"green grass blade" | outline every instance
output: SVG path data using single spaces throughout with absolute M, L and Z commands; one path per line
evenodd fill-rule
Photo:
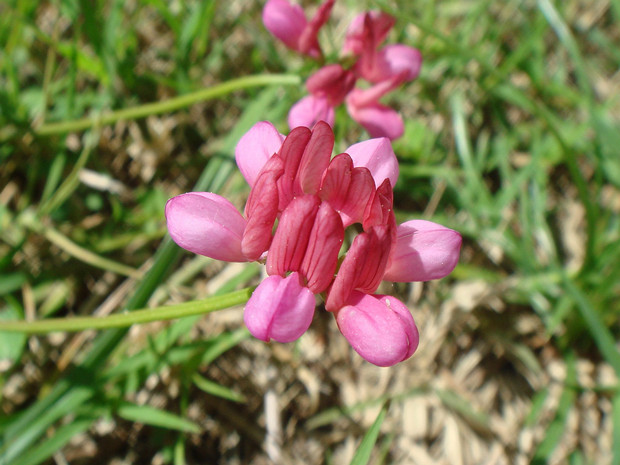
M 365 435 L 350 464 L 353 465 L 366 465 L 370 459 L 371 453 L 377 441 L 380 431 L 380 429 L 389 408 L 389 402 L 386 402 L 380 411 L 370 428 Z
M 567 292 L 574 300 L 578 310 L 584 321 L 599 350 L 608 363 L 613 367 L 617 375 L 620 376 L 620 353 L 616 347 L 616 341 L 612 334 L 602 320 L 600 315 L 597 311 L 590 303 L 587 297 L 583 294 L 566 274 L 563 274 L 563 284 Z
M 36 465 L 44 461 L 55 452 L 60 449 L 72 439 L 76 435 L 88 430 L 95 418 L 79 418 L 71 421 L 71 422 L 56 429 L 51 436 L 33 448 L 29 449 L 14 462 L 13 465 Z
M 7 426 L 4 432 L 5 443 L 0 448 L 0 463 L 11 463 L 27 451 L 47 430 L 52 424 L 68 413 L 73 411 L 93 396 L 94 392 L 94 387 L 81 384 L 87 380 L 76 377 L 57 384 L 59 390 L 65 390 L 58 395 L 49 396 L 36 403 L 36 408 L 30 409 L 18 417 L 15 422 Z
M 163 428 L 198 434 L 200 431 L 200 427 L 194 423 L 186 419 L 172 413 L 146 405 L 138 405 L 130 403 L 124 403 L 117 409 L 117 414 L 124 419 L 135 422 Z
M 213 381 L 203 377 L 198 374 L 194 374 L 192 377 L 192 382 L 200 389 L 206 393 L 211 395 L 235 402 L 242 403 L 246 400 L 244 396 L 229 388 L 221 385 Z
M 573 387 L 577 380 L 575 356 L 569 353 L 566 357 L 567 371 L 564 390 L 562 392 L 555 416 L 550 425 L 546 428 L 546 432 L 544 438 L 535 451 L 532 461 L 532 465 L 541 465 L 549 463 L 548 460 L 561 439 L 564 432 L 569 411 L 573 407 L 576 397 L 576 393 Z

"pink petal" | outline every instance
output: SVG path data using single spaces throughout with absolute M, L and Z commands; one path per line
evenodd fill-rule
M 307 21 L 303 9 L 298 5 L 292 5 L 285 0 L 269 0 L 264 7 L 262 15 L 263 23 L 270 33 L 283 42 L 288 47 L 294 50 L 299 50 L 299 43 L 302 33 L 306 27 Z
M 320 29 L 328 19 L 335 0 L 326 0 L 319 8 L 313 17 L 308 23 L 304 29 L 299 40 L 299 51 L 314 58 L 318 58 L 322 55 L 318 40 L 318 34 Z
M 343 221 L 347 226 L 354 223 L 362 223 L 365 210 L 369 202 L 374 198 L 375 192 L 374 180 L 368 168 L 364 167 L 355 167 L 351 172 L 351 180 L 345 200 L 340 211 Z
M 288 116 L 288 124 L 291 129 L 302 126 L 311 128 L 319 121 L 326 121 L 331 127 L 334 124 L 335 114 L 333 106 L 330 105 L 326 97 L 317 97 L 313 95 L 309 95 L 298 101 L 291 109 Z
M 232 204 L 224 198 L 215 194 L 206 192 L 193 192 L 176 196 L 168 201 L 165 208 L 165 214 L 170 235 L 175 242 L 181 247 L 192 252 L 219 260 L 234 262 L 241 262 L 248 261 L 241 250 L 241 241 L 246 225 L 246 221 Z
M 257 123 L 246 133 L 242 136 L 237 145 L 235 151 L 236 162 L 242 174 L 250 186 L 253 186 L 260 171 L 270 157 L 280 149 L 284 138 L 270 122 L 262 121 Z
M 300 190 L 299 194 L 303 193 L 314 194 L 318 192 L 323 174 L 329 165 L 334 144 L 334 135 L 330 126 L 325 121 L 319 121 L 312 130 L 312 135 L 306 146 L 299 165 L 296 184 L 299 186 Z
M 351 117 L 368 131 L 371 137 L 385 137 L 391 140 L 395 140 L 402 136 L 404 129 L 404 124 L 402 119 L 398 113 L 391 108 L 379 103 L 377 103 L 362 107 L 357 107 L 347 103 L 347 109 Z
M 321 68 L 307 79 L 306 86 L 309 92 L 316 97 L 326 97 L 330 106 L 336 107 L 342 103 L 346 96 L 353 88 L 355 84 L 356 78 L 354 74 L 351 70 L 345 70 L 340 64 L 332 64 Z
M 380 98 L 398 87 L 402 84 L 405 73 L 403 72 L 402 74 L 379 82 L 368 88 L 363 89 L 357 88 L 352 90 L 346 97 L 347 106 L 356 109 L 362 108 L 376 104 Z
M 298 273 L 293 273 L 285 278 L 277 275 L 268 277 L 258 286 L 247 303 L 244 312 L 244 321 L 250 332 L 257 338 L 267 342 L 272 339 L 282 343 L 291 342 L 297 339 L 309 328 L 314 314 L 315 304 L 315 298 L 311 291 L 302 285 Z
M 462 239 L 459 233 L 443 226 L 429 221 L 421 220 L 412 220 L 397 226 L 397 234 L 396 243 L 391 261 L 384 277 L 385 280 L 397 282 L 427 281 L 444 277 L 452 271 L 458 262 Z
M 340 215 L 345 228 L 356 222 L 362 222 L 364 213 L 368 202 L 373 199 L 375 190 L 374 181 L 368 169 L 364 167 L 353 168 L 353 163 L 351 158 L 348 154 L 342 153 L 333 158 L 323 176 L 319 193 L 321 199 L 328 202 Z
M 343 53 L 346 54 L 350 53 L 356 55 L 361 54 L 365 48 L 363 43 L 368 42 L 368 47 L 375 49 L 386 37 L 395 22 L 393 17 L 380 11 L 371 11 L 357 14 L 348 27 L 343 48 Z
M 335 210 L 340 211 L 345 203 L 351 180 L 351 173 L 353 169 L 353 163 L 350 156 L 343 152 L 332 159 L 323 175 L 319 195 L 322 200 L 328 201 Z
M 307 195 L 293 199 L 281 215 L 274 237 L 267 256 L 266 268 L 269 275 L 283 275 L 290 271 L 299 271 L 303 260 L 319 206 L 320 201 L 316 196 Z
M 396 76 L 402 76 L 404 81 L 410 81 L 418 77 L 422 63 L 422 56 L 419 50 L 403 44 L 392 44 L 384 47 L 379 51 L 378 58 L 378 67 L 381 74 L 377 77 L 379 81 L 389 79 Z
M 383 183 L 377 188 L 371 201 L 368 203 L 364 213 L 363 224 L 364 230 L 368 230 L 372 227 L 378 225 L 386 225 L 394 217 L 393 208 L 393 191 L 389 179 L 385 179 Z M 394 222 L 394 228 L 396 226 Z
M 390 180 L 391 185 L 395 187 L 399 171 L 397 160 L 389 140 L 385 138 L 377 138 L 360 142 L 349 147 L 346 151 L 352 158 L 354 166 L 368 168 L 375 182 L 375 186 L 378 187 L 383 183 L 386 178 Z
M 279 205 L 279 210 L 283 211 L 292 199 L 296 193 L 300 192 L 301 189 L 295 181 L 297 177 L 300 163 L 306 147 L 312 135 L 311 131 L 305 127 L 297 127 L 291 131 L 284 141 L 278 154 L 284 162 L 284 172 L 278 181 Z
M 378 366 L 392 366 L 410 357 L 416 351 L 419 341 L 419 334 L 414 321 L 409 311 L 403 303 L 391 296 L 375 296 L 354 292 L 349 300 L 348 305 L 337 311 L 336 318 L 339 329 L 358 354 L 368 361 Z
M 325 291 L 331 282 L 337 265 L 339 252 L 343 242 L 344 234 L 344 228 L 339 215 L 328 203 L 322 202 L 319 208 L 310 236 L 301 267 L 302 274 L 307 280 L 307 286 L 315 294 Z
M 278 154 L 269 159 L 261 171 L 250 193 L 245 210 L 248 222 L 244 232 L 241 244 L 242 252 L 251 260 L 258 260 L 269 247 L 272 239 L 272 231 L 279 209 L 279 196 L 277 182 L 284 172 L 284 163 Z
M 371 293 L 376 291 L 383 277 L 391 251 L 392 243 L 392 233 L 389 225 L 374 226 L 368 231 L 356 236 L 341 265 L 327 296 L 326 307 L 327 311 L 336 311 L 346 304 L 353 290 L 359 290 L 366 293 Z

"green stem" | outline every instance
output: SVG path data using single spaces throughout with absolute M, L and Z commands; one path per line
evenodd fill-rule
M 76 120 L 45 124 L 34 130 L 36 135 L 45 136 L 70 132 L 81 131 L 92 127 L 112 124 L 122 120 L 129 120 L 141 118 L 152 115 L 172 112 L 192 105 L 199 102 L 219 97 L 240 89 L 280 84 L 285 85 L 301 85 L 301 79 L 298 75 L 276 74 L 270 75 L 255 75 L 238 78 L 201 90 L 162 101 L 119 110 L 103 114 Z
M 200 300 L 162 307 L 136 310 L 126 313 L 115 314 L 103 317 L 76 317 L 54 318 L 32 321 L 0 321 L 0 332 L 18 332 L 30 334 L 42 334 L 61 331 L 66 332 L 75 332 L 94 329 L 99 330 L 104 329 L 128 327 L 132 325 L 137 324 L 168 320 L 209 313 L 245 303 L 250 297 L 255 287 L 250 287 L 241 290 Z

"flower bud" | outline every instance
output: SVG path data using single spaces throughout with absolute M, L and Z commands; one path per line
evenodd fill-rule
M 309 328 L 314 314 L 315 304 L 314 294 L 307 288 L 302 286 L 299 274 L 295 272 L 284 278 L 278 275 L 271 276 L 262 281 L 246 304 L 244 315 L 244 321 L 251 334 L 257 338 L 267 342 L 272 339 L 282 343 L 295 341 Z
M 336 314 L 336 318 L 339 329 L 358 354 L 368 361 L 378 366 L 392 366 L 411 357 L 417 348 L 419 341 L 419 334 L 411 313 L 403 303 L 392 296 L 370 295 L 354 291 L 348 301 L 348 305 L 339 310 Z

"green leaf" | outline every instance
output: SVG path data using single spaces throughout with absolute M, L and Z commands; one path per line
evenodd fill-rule
M 81 419 L 74 419 L 69 423 L 54 430 L 52 435 L 34 447 L 29 449 L 14 462 L 13 465 L 35 465 L 41 463 L 69 442 L 74 436 L 83 432 L 89 429 L 95 419 L 93 418 L 83 418 Z
M 7 364 L 11 365 L 20 359 L 27 339 L 26 334 L 0 332 L 0 366 Z M 1 310 L 0 311 L 0 320 L 19 320 L 23 319 L 23 312 L 18 303 L 15 299 L 9 298 L 11 299 L 7 299 L 8 306 Z
M 617 348 L 615 339 L 610 331 L 605 325 L 597 309 L 593 307 L 586 295 L 578 289 L 569 277 L 564 274 L 563 279 L 564 286 L 568 294 L 573 298 L 580 313 L 599 350 L 605 359 L 614 369 L 617 375 L 620 376 L 620 353 Z
M 8 294 L 16 290 L 20 289 L 23 284 L 27 281 L 27 275 L 22 272 L 11 272 L 13 273 L 1 274 L 0 277 L 0 295 Z
M 94 395 L 94 388 L 83 383 L 87 381 L 91 381 L 95 378 L 91 373 L 87 374 L 83 372 L 74 372 L 61 383 L 58 383 L 56 389 L 65 391 L 56 396 L 49 396 L 36 403 L 37 408 L 28 410 L 16 417 L 16 420 L 7 425 L 3 433 L 3 439 L 7 442 L 0 444 L 0 463 L 11 463 L 27 451 L 48 429 L 53 423 L 64 416 L 73 412 Z
M 205 378 L 196 373 L 192 378 L 192 382 L 200 389 L 208 394 L 235 402 L 241 403 L 246 401 L 246 398 L 242 395 L 225 386 L 223 386 L 211 380 Z
M 389 402 L 386 402 L 380 411 L 377 417 L 372 425 L 365 435 L 350 464 L 353 465 L 363 465 L 367 464 L 370 458 L 371 454 L 379 435 L 381 426 L 387 413 L 389 406 Z
M 569 411 L 573 406 L 576 396 L 575 390 L 571 387 L 577 383 L 576 366 L 574 354 L 567 354 L 566 358 L 567 367 L 567 371 L 564 389 L 560 398 L 555 417 L 546 429 L 544 438 L 535 452 L 531 463 L 534 465 L 540 465 L 547 464 L 549 458 L 562 437 L 564 432 Z
M 159 427 L 169 429 L 198 434 L 200 431 L 200 427 L 191 421 L 169 412 L 146 405 L 138 405 L 130 403 L 124 403 L 117 409 L 117 414 L 124 419 L 131 421 Z

